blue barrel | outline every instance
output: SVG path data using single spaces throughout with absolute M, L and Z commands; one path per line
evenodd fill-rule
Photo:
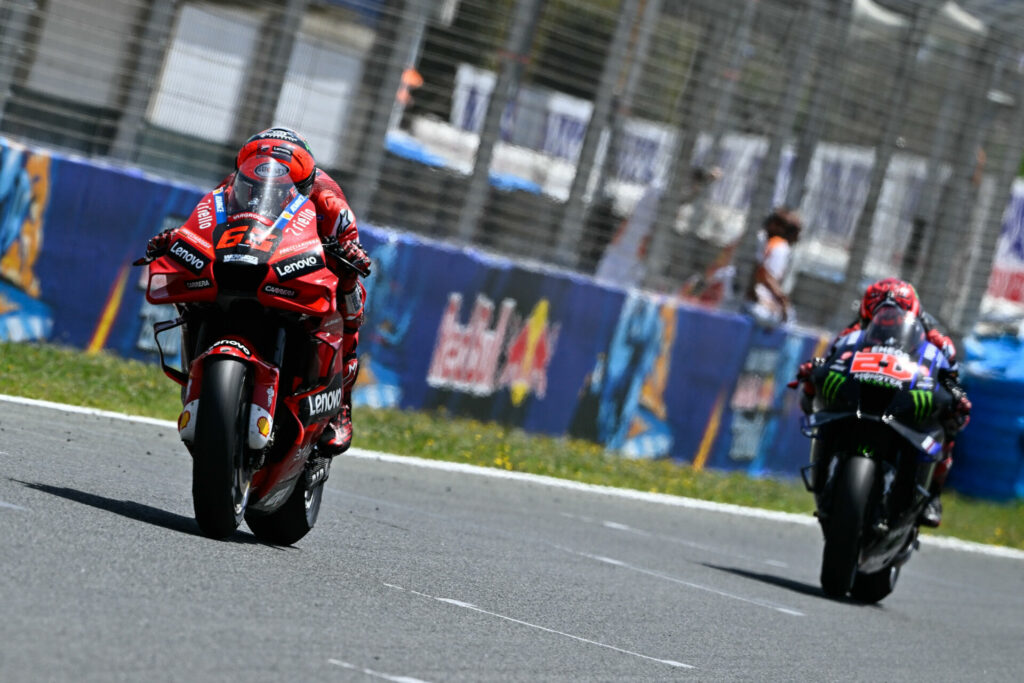
M 954 464 L 950 472 L 948 485 L 957 491 L 971 496 L 997 500 L 1024 498 L 1024 380 L 973 376 L 968 375 L 962 380 L 973 406 L 970 424 L 958 437 L 954 451 Z

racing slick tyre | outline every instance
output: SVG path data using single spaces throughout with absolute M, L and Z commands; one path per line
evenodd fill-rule
M 193 449 L 193 503 L 196 520 L 203 534 L 211 538 L 222 539 L 232 534 L 242 521 L 250 490 L 251 474 L 245 464 L 246 422 L 250 380 L 247 365 L 239 360 L 227 357 L 213 357 L 206 362 L 197 410 L 195 439 Z
M 292 545 L 306 535 L 315 526 L 321 503 L 326 473 L 313 484 L 307 470 L 298 480 L 293 490 L 284 504 L 272 513 L 258 513 L 252 510 L 244 517 L 250 529 L 257 538 L 268 543 L 285 546 Z M 316 463 L 320 467 L 329 468 L 329 460 L 323 463 Z
M 857 574 L 850 592 L 852 598 L 863 603 L 872 604 L 879 602 L 893 591 L 901 569 L 894 564 L 877 572 L 869 574 L 859 573 Z
M 857 570 L 865 516 L 874 481 L 875 465 L 870 459 L 860 456 L 848 458 L 843 464 L 835 484 L 824 547 L 820 579 L 823 591 L 827 596 L 835 598 L 845 596 L 852 588 Z

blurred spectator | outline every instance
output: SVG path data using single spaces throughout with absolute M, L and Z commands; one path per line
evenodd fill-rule
M 647 273 L 647 249 L 653 232 L 660 202 L 665 191 L 662 185 L 651 183 L 637 203 L 631 216 L 621 222 L 598 263 L 595 275 L 597 279 L 626 287 L 640 285 L 645 280 Z M 706 168 L 695 167 L 685 181 L 685 185 L 681 188 L 679 209 L 671 212 L 671 225 L 667 226 L 669 238 L 666 248 L 673 254 L 668 260 L 669 273 L 655 273 L 674 278 L 673 270 L 679 270 L 679 266 L 686 260 L 680 244 L 682 237 L 677 225 L 681 216 L 688 221 L 690 207 L 707 187 L 722 176 L 722 171 L 717 167 Z
M 747 288 L 745 309 L 758 323 L 769 327 L 794 320 L 794 314 L 788 297 L 783 289 L 782 284 L 791 263 L 792 247 L 798 240 L 802 227 L 801 219 L 796 212 L 786 207 L 778 207 L 767 216 L 763 224 L 763 246 L 760 257 Z

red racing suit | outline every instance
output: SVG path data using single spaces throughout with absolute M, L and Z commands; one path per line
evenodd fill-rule
M 343 360 L 344 364 L 343 387 L 343 402 L 350 405 L 351 395 L 358 373 L 358 359 L 356 354 L 367 292 L 354 271 L 327 256 L 328 267 L 338 276 L 337 307 L 344 320 Z M 316 209 L 318 233 L 322 241 L 334 238 L 341 244 L 360 241 L 355 217 L 340 186 L 325 172 L 318 167 L 309 197 Z M 231 173 L 223 180 L 219 187 L 229 187 L 235 175 Z

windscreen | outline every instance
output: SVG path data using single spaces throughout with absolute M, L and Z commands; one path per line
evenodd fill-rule
M 878 308 L 860 340 L 861 347 L 874 346 L 887 346 L 900 348 L 909 353 L 913 353 L 925 339 L 925 331 L 917 316 L 904 310 L 895 304 L 886 303 Z
M 227 214 L 251 213 L 272 220 L 277 218 L 298 192 L 289 175 L 288 167 L 269 157 L 254 157 L 245 161 L 236 172 L 227 194 Z

